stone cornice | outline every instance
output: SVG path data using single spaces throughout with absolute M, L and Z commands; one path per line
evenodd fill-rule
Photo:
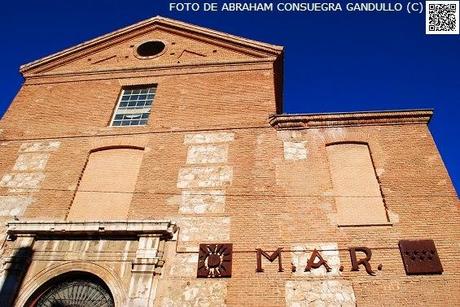
M 371 112 L 328 113 L 306 114 L 276 114 L 270 115 L 269 120 L 270 125 L 275 128 L 280 130 L 287 129 L 304 129 L 313 128 L 332 127 L 355 126 L 380 125 L 420 124 L 428 124 L 434 112 L 428 109 L 422 109 L 420 110 L 379 111 Z
M 166 238 L 172 238 L 178 227 L 174 223 L 168 220 L 131 220 L 129 221 L 98 221 L 78 222 L 68 221 L 70 222 L 61 221 L 57 222 L 45 221 L 17 221 L 6 223 L 8 235 L 13 236 L 68 236 L 66 237 L 75 236 L 126 236 L 131 235 L 135 236 L 142 235 L 159 235 Z

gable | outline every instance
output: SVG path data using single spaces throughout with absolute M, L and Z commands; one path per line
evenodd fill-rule
M 23 66 L 20 71 L 25 75 L 30 74 L 53 73 L 90 72 L 151 67 L 158 67 L 215 63 L 244 62 L 265 59 L 275 60 L 282 52 L 282 48 L 241 38 L 227 34 L 159 17 L 151 19 L 115 32 Z M 153 41 L 164 43 L 164 49 L 159 53 L 153 56 L 143 57 L 138 54 L 138 47 L 144 43 Z
M 229 48 L 197 39 L 159 29 L 155 29 L 147 33 L 121 42 L 106 49 L 88 54 L 63 65 L 52 68 L 50 69 L 54 72 L 96 71 L 101 70 L 124 69 L 138 67 L 168 66 L 180 64 L 215 63 L 219 62 L 251 60 L 258 58 L 256 56 L 236 51 Z M 163 42 L 165 46 L 164 50 L 158 55 L 150 57 L 140 57 L 137 53 L 137 47 L 143 43 L 151 41 L 156 41 Z

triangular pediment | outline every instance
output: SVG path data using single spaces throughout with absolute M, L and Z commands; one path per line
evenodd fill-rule
M 242 38 L 224 33 L 161 17 L 155 17 L 139 23 L 108 34 L 25 65 L 21 66 L 21 71 L 24 75 L 35 74 L 85 72 L 92 72 L 112 70 L 133 69 L 147 67 L 167 67 L 191 64 L 232 63 L 258 61 L 265 59 L 275 59 L 282 54 L 282 47 L 267 44 Z M 150 56 L 143 56 L 139 54 L 139 46 L 147 42 L 156 42 L 165 47 Z

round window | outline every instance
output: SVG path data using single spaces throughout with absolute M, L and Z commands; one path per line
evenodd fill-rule
M 164 43 L 160 41 L 150 41 L 142 43 L 138 46 L 136 50 L 137 54 L 141 57 L 152 57 L 160 54 L 164 51 L 165 47 L 166 47 Z

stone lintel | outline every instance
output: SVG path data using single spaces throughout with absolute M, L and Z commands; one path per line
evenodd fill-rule
M 355 126 L 378 125 L 420 124 L 428 124 L 434 112 L 429 109 L 421 109 L 419 110 L 382 111 L 370 112 L 329 113 L 303 114 L 273 114 L 269 116 L 269 121 L 270 125 L 279 130 L 288 129 L 300 129 L 332 127 Z
M 41 221 L 16 221 L 7 223 L 7 233 L 12 236 L 35 235 L 70 236 L 90 236 L 94 235 L 101 236 L 127 236 L 129 235 L 136 236 L 148 234 L 157 235 L 164 238 L 172 238 L 177 228 L 176 224 L 168 220 L 135 220 L 133 221 L 99 221 L 81 222 L 71 221 L 67 222 L 63 221 L 59 222 Z

